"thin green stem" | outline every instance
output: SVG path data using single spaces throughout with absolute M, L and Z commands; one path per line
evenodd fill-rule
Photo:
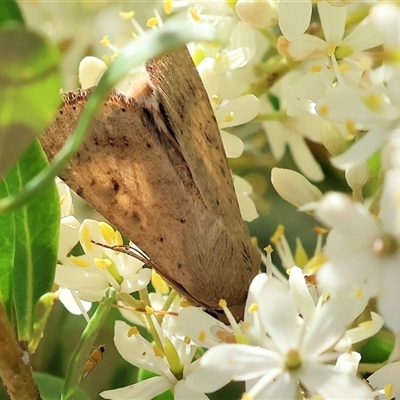
M 79 343 L 72 356 L 69 364 L 61 398 L 61 400 L 67 400 L 73 398 L 82 377 L 85 364 L 93 347 L 96 338 L 102 326 L 103 325 L 115 299 L 116 293 L 114 289 L 110 288 L 106 297 L 99 305 L 96 311 L 90 320 L 82 334 Z

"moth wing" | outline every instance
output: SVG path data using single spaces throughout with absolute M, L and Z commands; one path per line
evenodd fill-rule
M 165 112 L 168 121 L 190 170 L 195 183 L 209 212 L 213 214 L 215 218 L 223 221 L 232 230 L 238 229 L 242 230 L 244 226 L 235 194 L 232 178 L 225 154 L 219 129 L 205 89 L 186 47 L 164 55 L 147 63 L 146 67 L 151 80 L 158 90 L 161 97 L 161 104 Z
M 136 104 L 135 100 L 113 91 L 106 101 L 100 113 L 93 120 L 85 141 L 60 176 L 74 191 L 137 245 L 149 256 L 152 266 L 174 287 L 189 299 L 194 300 L 188 292 L 192 283 L 185 273 L 186 260 L 183 248 L 185 244 L 187 216 L 191 213 L 192 203 L 188 198 L 188 193 L 177 174 L 165 148 L 161 143 L 155 128 L 145 122 L 142 109 Z M 78 90 L 64 93 L 62 106 L 51 126 L 39 137 L 43 148 L 50 161 L 58 153 L 74 130 L 92 90 Z

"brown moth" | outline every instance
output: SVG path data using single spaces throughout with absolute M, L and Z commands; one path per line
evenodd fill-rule
M 219 130 L 206 92 L 186 47 L 147 62 L 147 75 L 140 85 L 134 86 L 129 97 L 113 90 L 94 122 L 83 145 L 60 176 L 71 188 L 147 254 L 151 266 L 174 288 L 195 305 L 204 307 L 215 314 L 221 313 L 218 301 L 224 298 L 237 319 L 242 318 L 245 303 L 250 282 L 259 271 L 260 255 L 252 243 L 240 213 Z M 61 148 L 74 129 L 91 90 L 78 90 L 64 93 L 62 107 L 53 123 L 39 139 L 50 161 Z

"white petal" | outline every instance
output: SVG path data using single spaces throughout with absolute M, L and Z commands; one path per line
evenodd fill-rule
M 231 376 L 230 371 L 226 370 L 221 370 L 216 367 L 215 368 L 209 366 L 197 369 L 189 375 L 188 375 L 185 381 L 188 388 L 194 391 L 209 393 L 217 390 L 228 384 L 232 380 Z
M 96 57 L 87 56 L 80 62 L 79 67 L 79 81 L 83 89 L 88 88 L 96 86 L 99 80 L 108 67 L 104 62 Z
M 100 393 L 100 396 L 106 399 L 125 400 L 151 400 L 156 396 L 163 393 L 171 388 L 171 383 L 164 377 L 153 377 L 137 383 L 132 385 L 127 386 L 122 388 L 104 391 Z
M 295 171 L 281 168 L 273 168 L 271 174 L 271 181 L 275 189 L 281 197 L 296 207 L 299 207 L 305 204 L 319 200 L 323 196 L 320 190 L 309 182 L 304 176 Z
M 357 372 L 358 372 L 358 368 L 361 357 L 360 353 L 356 352 L 346 352 L 338 357 L 335 367 L 337 369 L 342 372 L 356 376 Z
M 140 270 L 138 274 L 136 274 L 132 275 L 126 279 L 123 280 L 120 291 L 124 293 L 131 293 L 137 291 L 138 291 L 144 288 L 149 284 L 151 277 L 151 269 L 149 268 L 144 268 Z
M 286 400 L 295 398 L 295 393 L 297 386 L 297 380 L 295 376 L 289 373 L 285 372 L 279 376 L 270 384 L 263 390 L 258 393 L 258 395 L 254 396 L 254 400 Z M 250 395 L 252 392 L 250 390 Z
M 264 29 L 268 28 L 277 24 L 278 18 L 278 13 L 274 2 L 266 1 L 255 0 L 251 1 L 247 0 L 238 0 L 235 7 L 238 17 L 243 21 L 255 27 L 260 29 Z
M 263 375 L 272 369 L 281 368 L 282 361 L 280 355 L 275 352 L 254 346 L 239 344 L 221 344 L 208 350 L 200 360 L 201 368 L 193 372 L 193 374 L 203 369 L 209 369 L 224 374 L 227 372 L 231 375 L 231 380 L 243 380 L 252 379 Z
M 319 206 L 315 212 L 317 218 L 329 226 L 334 228 L 351 238 L 358 238 L 366 243 L 371 243 L 380 233 L 377 222 L 364 206 L 359 203 L 354 203 L 350 198 L 350 197 L 340 193 L 330 192 L 321 201 Z
M 390 133 L 384 128 L 386 127 L 378 126 L 372 129 L 364 136 L 355 143 L 344 153 L 331 159 L 332 164 L 338 168 L 344 169 L 352 167 L 366 160 L 382 146 L 387 140 Z
M 250 196 L 253 190 L 250 184 L 242 178 L 238 176 L 234 175 L 233 178 L 235 191 L 237 196 L 239 207 L 243 220 L 250 222 L 259 217 L 257 210 L 253 201 Z
M 353 321 L 353 305 L 349 303 L 347 298 L 342 296 L 333 296 L 321 306 L 315 314 L 311 325 L 305 334 L 304 340 L 302 346 L 302 352 L 308 356 L 306 357 L 315 357 L 331 347 L 342 337 L 345 332 L 346 326 Z
M 154 355 L 154 351 L 152 345 L 140 336 L 140 334 L 134 334 L 129 337 L 128 333 L 131 327 L 126 323 L 122 321 L 116 321 L 114 331 L 114 342 L 117 349 L 121 356 L 128 362 L 140 368 L 142 368 L 160 375 L 162 374 L 162 369 L 158 364 L 164 363 L 164 360 Z
M 312 1 L 285 1 L 281 0 L 279 3 L 279 26 L 283 34 L 288 40 L 292 40 L 306 31 L 310 23 L 312 8 Z
M 289 292 L 287 286 L 274 278 L 270 278 L 259 295 L 257 302 L 259 306 L 259 316 L 269 335 L 280 352 L 285 353 L 291 348 L 296 345 L 296 336 L 295 334 L 297 326 L 297 310 L 293 298 Z
M 371 316 L 372 320 L 360 323 L 357 327 L 346 331 L 345 337 L 350 339 L 352 343 L 357 343 L 368 338 L 373 336 L 380 331 L 384 324 L 384 319 L 378 314 L 371 312 Z
M 61 302 L 69 312 L 75 315 L 81 315 L 82 311 L 74 297 L 72 295 L 70 290 L 66 288 L 60 287 L 58 291 L 59 291 L 59 299 Z M 80 300 L 82 306 L 83 306 L 84 310 L 89 311 L 91 308 L 92 303 L 86 301 Z
M 324 40 L 314 36 L 308 34 L 304 34 L 296 38 L 286 44 L 286 48 L 282 51 L 294 60 L 299 61 L 314 58 L 327 57 L 328 45 Z
M 373 7 L 371 12 L 370 17 L 375 27 L 381 31 L 385 38 L 385 45 L 390 49 L 396 48 L 399 44 L 400 32 L 400 9 L 396 4 L 384 2 L 380 3 Z
M 392 397 L 397 398 L 400 394 L 400 378 L 399 380 L 400 372 L 400 361 L 398 361 L 393 363 L 386 365 L 375 372 L 367 378 L 368 381 L 373 388 L 379 389 L 383 389 L 387 385 L 392 385 Z M 382 395 L 380 399 L 388 398 Z
M 311 392 L 319 394 L 322 398 L 329 399 L 341 399 L 345 400 L 352 399 L 368 399 L 373 400 L 372 392 L 364 382 L 351 375 L 337 371 L 334 367 L 326 365 L 310 365 L 303 368 L 300 375 L 300 379 L 305 388 Z
M 289 135 L 289 147 L 292 155 L 296 164 L 302 173 L 308 178 L 315 181 L 320 181 L 324 179 L 324 175 L 320 166 L 316 161 L 311 151 L 305 142 L 304 138 L 296 133 Z
M 188 400 L 186 399 L 195 400 L 206 400 L 210 399 L 203 393 L 199 393 L 201 392 L 191 390 L 188 386 L 185 380 L 181 380 L 175 385 L 174 392 L 174 400 Z
M 244 150 L 244 144 L 242 140 L 238 137 L 223 130 L 220 131 L 225 153 L 227 158 L 237 158 L 241 156 Z
M 400 232 L 400 214 L 399 209 L 400 187 L 400 168 L 396 168 L 390 170 L 386 172 L 384 183 L 383 193 L 381 197 L 380 203 L 381 209 L 380 218 L 383 222 L 385 231 L 394 235 L 398 235 Z
M 400 314 L 399 310 L 400 298 L 400 291 L 398 288 L 398 283 L 400 280 L 399 258 L 391 266 L 387 268 L 384 274 L 380 274 L 380 285 L 382 289 L 378 294 L 378 310 L 384 319 L 387 326 L 395 332 L 400 332 Z
M 354 30 L 343 40 L 342 45 L 350 45 L 354 46 L 354 51 L 359 52 L 365 50 L 367 50 L 380 45 L 384 42 L 384 38 L 380 31 L 377 29 L 369 18 L 365 18 L 361 23 L 357 24 Z
M 74 216 L 70 215 L 61 218 L 60 225 L 60 233 L 58 255 L 58 261 L 64 261 L 67 255 L 73 248 L 77 243 L 79 239 L 79 229 L 80 223 Z
M 218 108 L 215 113 L 218 123 L 220 129 L 236 126 L 243 124 L 252 120 L 259 114 L 260 108 L 260 103 L 257 97 L 253 95 L 245 95 L 229 101 L 228 103 Z M 232 112 L 233 118 L 229 118 Z
M 346 20 L 347 12 L 347 7 L 336 7 L 331 5 L 327 2 L 319 2 L 318 5 L 318 11 L 321 19 L 321 23 L 326 41 L 330 44 L 337 45 L 341 42 L 344 32 Z
M 274 121 L 269 121 L 267 122 L 263 122 L 262 125 L 264 128 L 267 138 L 269 144 L 274 158 L 278 161 L 282 158 L 285 152 L 286 148 L 286 130 L 280 122 Z
M 186 336 L 188 336 L 193 342 L 202 347 L 209 348 L 221 343 L 221 340 L 213 332 L 221 330 L 229 334 L 233 333 L 231 329 L 208 314 L 205 313 L 201 308 L 195 307 L 185 307 L 179 312 L 178 321 L 179 326 Z
M 302 316 L 306 322 L 306 324 L 310 322 L 314 316 L 315 310 L 315 305 L 309 290 L 308 290 L 307 286 L 302 270 L 298 267 L 295 266 L 290 269 L 289 281 L 291 292 L 295 299 L 296 304 Z

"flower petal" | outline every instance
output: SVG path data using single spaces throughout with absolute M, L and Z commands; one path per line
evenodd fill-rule
M 287 40 L 292 40 L 306 31 L 310 23 L 312 8 L 312 2 L 309 0 L 303 1 L 291 0 L 293 1 L 284 0 L 286 1 L 281 0 L 279 3 L 279 26 L 283 34 Z
M 320 365 L 310 365 L 303 368 L 300 375 L 300 379 L 305 388 L 312 393 L 316 393 L 326 399 L 341 399 L 345 400 L 352 399 L 368 399 L 373 400 L 374 397 L 371 390 L 368 387 L 363 381 L 349 374 L 346 374 L 337 370 L 333 366 L 318 364 Z
M 159 376 L 150 378 L 132 385 L 116 389 L 104 391 L 100 393 L 100 396 L 106 399 L 125 400 L 151 400 L 156 396 L 163 393 L 171 388 L 171 384 L 166 377 Z

